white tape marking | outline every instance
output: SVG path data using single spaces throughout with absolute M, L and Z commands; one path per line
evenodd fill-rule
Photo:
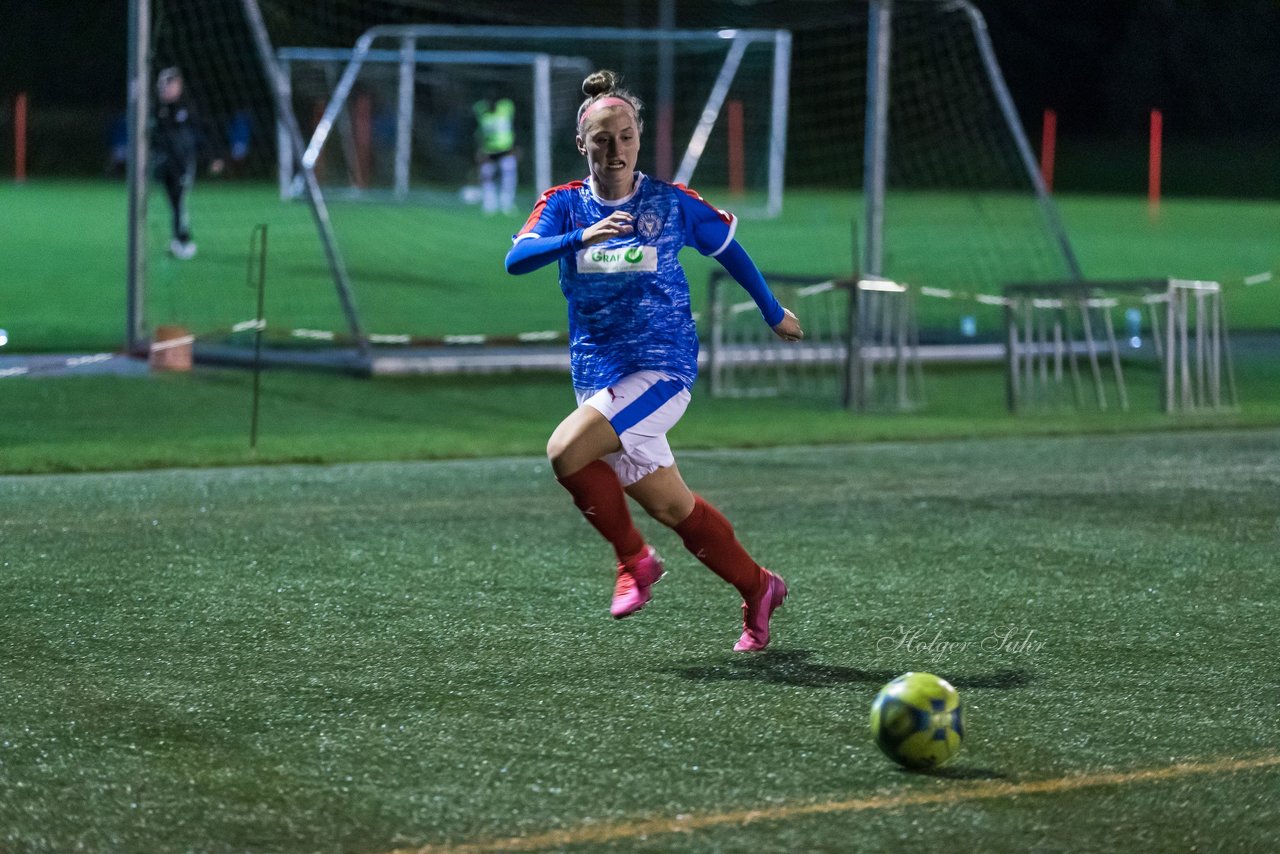
M 828 280 L 823 282 L 808 286 L 803 287 L 797 290 L 797 297 L 805 297 L 824 292 L 834 289 L 835 285 L 833 281 Z
M 517 336 L 517 340 L 521 342 L 529 342 L 552 341 L 559 339 L 559 332 L 552 330 L 535 331 L 520 333 Z
M 187 335 L 158 342 L 153 342 L 150 348 L 152 352 L 164 351 L 170 349 L 193 345 L 195 340 L 195 335 Z

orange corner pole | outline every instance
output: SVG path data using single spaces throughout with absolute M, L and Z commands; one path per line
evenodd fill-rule
M 366 93 L 361 93 L 356 97 L 354 106 L 355 140 L 356 161 L 354 165 L 354 182 L 358 188 L 364 189 L 369 186 L 373 165 L 372 132 L 372 98 Z
M 1041 152 L 1040 164 L 1042 179 L 1047 191 L 1051 192 L 1053 188 L 1056 151 L 1056 140 L 1057 118 L 1055 110 L 1046 108 L 1043 113 Z
M 675 171 L 672 139 L 673 135 L 674 121 L 673 109 L 669 105 L 659 108 L 657 116 L 656 149 L 656 169 L 658 177 L 664 180 L 672 180 Z
M 1149 210 L 1153 217 L 1158 215 L 1161 196 L 1162 156 L 1162 135 L 1163 128 L 1162 111 L 1158 109 L 1152 109 L 1150 115 L 1149 171 L 1148 178 L 1148 188 Z
M 743 142 L 743 127 L 744 123 L 743 104 L 742 100 L 729 100 L 727 104 L 728 168 L 728 181 L 731 194 L 739 196 L 745 192 L 745 176 Z
M 26 181 L 27 173 L 27 130 L 28 98 L 26 92 L 21 92 L 16 95 L 14 106 L 14 178 L 17 183 L 22 183 Z

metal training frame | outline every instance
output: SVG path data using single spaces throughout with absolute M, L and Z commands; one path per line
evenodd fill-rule
M 1161 370 L 1160 407 L 1166 414 L 1235 408 L 1237 398 L 1220 283 L 1177 279 L 1127 281 L 1020 283 L 1005 288 L 1006 394 L 1008 410 L 1016 412 L 1067 404 L 1077 409 L 1093 406 L 1104 412 L 1112 405 L 1107 389 L 1113 390 L 1117 406 L 1127 412 L 1130 402 L 1112 311 L 1126 302 L 1147 308 L 1152 330 L 1152 350 Z M 1086 394 L 1084 361 L 1092 395 Z

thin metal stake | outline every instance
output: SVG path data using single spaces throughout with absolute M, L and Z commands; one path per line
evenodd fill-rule
M 265 283 L 265 274 L 267 254 L 267 224 L 263 223 L 255 226 L 251 232 L 247 275 L 249 287 L 254 287 L 254 253 L 257 248 L 257 306 L 253 368 L 252 399 L 250 434 L 250 448 L 256 450 L 259 420 L 261 361 L 262 340 L 265 327 L 264 309 Z M 257 235 L 261 233 L 261 243 L 257 246 Z

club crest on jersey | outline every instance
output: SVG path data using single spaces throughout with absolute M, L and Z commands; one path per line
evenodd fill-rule
M 577 269 L 579 273 L 611 273 L 656 272 L 658 256 L 657 246 L 639 246 L 634 245 L 609 247 L 593 246 L 582 249 L 576 255 Z
M 663 223 L 661 216 L 657 213 L 653 211 L 645 211 L 640 214 L 636 222 L 636 232 L 643 239 L 647 241 L 654 241 L 660 236 Z

